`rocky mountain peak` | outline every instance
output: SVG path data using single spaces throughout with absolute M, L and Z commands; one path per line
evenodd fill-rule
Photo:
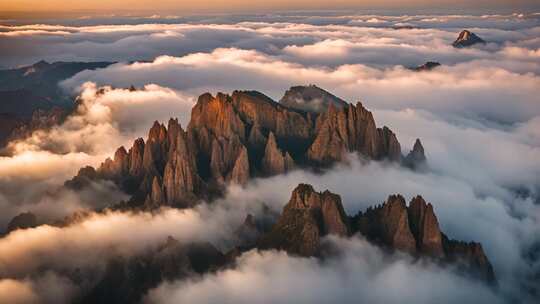
M 370 207 L 365 211 L 353 217 L 349 217 L 345 214 L 340 196 L 329 191 L 317 192 L 310 184 L 300 184 L 293 190 L 290 200 L 285 206 L 281 215 L 270 231 L 259 238 L 256 246 L 261 249 L 272 248 L 281 249 L 293 254 L 308 256 L 318 255 L 320 251 L 320 238 L 329 234 L 344 236 L 351 236 L 359 232 L 370 241 L 387 249 L 407 252 L 416 257 L 427 257 L 442 263 L 458 263 L 465 274 L 472 275 L 491 283 L 495 282 L 495 276 L 491 265 L 480 244 L 460 242 L 448 239 L 440 230 L 438 220 L 435 214 L 433 205 L 427 202 L 419 195 L 413 198 L 407 207 L 404 197 L 398 194 L 389 196 L 385 203 L 375 207 Z
M 167 126 L 156 121 L 149 130 L 147 139 L 137 138 L 129 150 L 122 148 L 116 152 L 113 160 L 107 159 L 95 172 L 92 178 L 112 180 L 131 196 L 129 206 L 144 206 L 148 198 L 162 198 L 160 203 L 178 207 L 190 206 L 200 199 L 208 199 L 207 195 L 220 195 L 229 183 L 246 184 L 253 176 L 268 176 L 285 173 L 298 166 L 320 169 L 346 159 L 349 153 L 357 153 L 367 159 L 400 162 L 402 158 L 400 145 L 395 134 L 387 127 L 377 128 L 372 114 L 361 103 L 351 104 L 330 103 L 325 112 L 320 113 L 306 112 L 285 106 L 258 92 L 252 91 L 234 91 L 231 96 L 220 92 L 214 96 L 208 93 L 202 94 L 193 108 L 190 121 L 186 130 L 182 129 L 177 119 L 169 119 Z M 164 195 L 159 194 L 153 178 L 157 176 Z M 86 178 L 76 179 L 73 186 Z M 314 85 L 310 90 L 319 90 Z
M 416 240 L 417 248 L 423 254 L 431 256 L 440 257 L 444 255 L 442 243 L 442 237 L 437 218 L 434 213 L 432 203 L 426 203 L 424 199 L 420 196 L 416 196 L 412 200 L 408 209 L 410 228 Z
M 50 64 L 50 63 L 44 60 L 41 60 L 37 62 L 32 65 L 32 67 L 38 70 L 46 68 L 51 65 Z
M 320 193 L 315 191 L 311 185 L 305 184 L 300 184 L 295 188 L 287 205 L 283 208 L 283 212 L 279 219 L 270 232 L 261 238 L 258 243 L 258 248 L 276 248 L 283 249 L 289 252 L 301 255 L 309 256 L 317 253 L 320 245 L 320 238 L 326 235 L 331 234 L 346 236 L 349 234 L 349 230 L 348 219 L 345 213 L 339 196 L 327 191 Z
M 271 133 L 270 131 L 265 149 L 264 156 L 262 160 L 262 169 L 264 174 L 269 175 L 275 175 L 284 173 L 294 168 L 294 162 L 288 152 L 283 153 L 279 148 L 277 144 L 276 139 L 272 131 Z
M 403 163 L 405 166 L 410 168 L 414 170 L 420 170 L 425 168 L 427 164 L 427 159 L 425 155 L 424 148 L 420 140 L 421 139 L 416 139 L 413 148 L 407 155 L 404 159 Z
M 338 108 L 342 108 L 348 105 L 348 103 L 342 99 L 315 85 L 312 84 L 308 86 L 294 86 L 287 90 L 279 103 L 288 107 L 304 111 L 319 113 L 326 111 L 330 105 L 332 105 Z
M 478 36 L 475 34 L 467 30 L 462 30 L 464 31 L 461 31 L 458 37 L 453 43 L 452 45 L 457 48 L 462 48 L 471 46 L 475 44 L 485 44 L 486 42 Z
M 421 65 L 411 68 L 411 70 L 419 72 L 422 71 L 430 71 L 442 65 L 439 62 L 429 61 Z
M 25 212 L 19 214 L 11 219 L 7 226 L 6 233 L 20 229 L 25 229 L 32 228 L 37 226 L 37 218 L 33 213 L 29 212 Z

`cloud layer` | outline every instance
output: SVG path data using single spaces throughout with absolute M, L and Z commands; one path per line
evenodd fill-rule
M 224 199 L 183 211 L 167 209 L 154 213 L 108 212 L 92 216 L 63 228 L 47 225 L 12 233 L 0 239 L 0 297 L 15 303 L 68 303 L 78 289 L 60 273 L 67 269 L 98 267 L 110 255 L 130 256 L 162 242 L 169 234 L 184 242 L 209 241 L 226 251 L 234 244 L 234 231 L 248 213 L 260 215 L 262 203 L 279 212 L 298 183 L 312 183 L 318 191 L 328 189 L 341 195 L 349 215 L 383 201 L 389 194 L 401 193 L 408 199 L 419 193 L 433 204 L 443 231 L 454 239 L 481 241 L 501 284 L 496 292 L 424 261 L 415 261 L 404 255 L 387 255 L 360 239 L 328 239 L 328 243 L 342 249 L 342 257 L 322 261 L 292 257 L 280 252 L 248 252 L 240 258 L 236 267 L 197 280 L 165 283 L 147 295 L 148 303 L 194 302 L 205 303 L 230 302 L 349 302 L 353 299 L 379 303 L 408 302 L 466 302 L 493 303 L 520 300 L 535 302 L 523 292 L 528 288 L 539 288 L 533 277 L 540 272 L 540 262 L 534 258 L 540 239 L 540 62 L 539 15 L 527 14 L 474 16 L 454 15 L 391 16 L 375 15 L 277 15 L 183 19 L 174 16 L 124 20 L 124 25 L 104 25 L 93 19 L 86 24 L 0 26 L 0 37 L 9 47 L 0 49 L 0 65 L 17 65 L 39 60 L 97 60 L 122 61 L 105 69 L 82 72 L 60 84 L 63 88 L 80 96 L 78 109 L 61 125 L 11 144 L 13 156 L 0 157 L 0 226 L 17 213 L 30 210 L 46 221 L 57 219 L 81 209 L 101 208 L 126 198 L 112 183 L 98 183 L 79 193 L 58 187 L 84 165 L 97 165 L 122 145 L 128 147 L 135 137 L 144 137 L 153 121 L 177 117 L 185 127 L 197 95 L 206 92 L 257 89 L 277 100 L 292 85 L 314 83 L 349 101 L 360 101 L 373 112 L 378 125 L 386 125 L 396 132 L 405 154 L 418 136 L 426 149 L 430 170 L 420 174 L 387 163 L 365 163 L 352 156 L 349 166 L 338 166 L 321 175 L 299 170 L 287 175 L 255 180 L 245 187 L 230 187 Z M 467 26 L 489 42 L 484 46 L 458 50 L 449 46 L 459 31 Z M 414 72 L 406 69 L 429 60 L 439 61 L 444 65 L 430 72 Z M 133 84 L 140 89 L 134 91 L 125 89 Z M 397 30 L 393 27 L 414 27 Z
M 359 302 L 382 303 L 433 303 L 434 301 L 442 303 L 470 302 L 481 303 L 499 303 L 503 301 L 486 287 L 454 275 L 447 269 L 441 269 L 434 265 L 420 261 L 415 263 L 408 257 L 388 256 L 362 239 L 352 239 L 348 240 L 332 238 L 326 241 L 342 250 L 343 255 L 320 262 L 313 258 L 292 257 L 282 252 L 269 251 L 265 252 L 250 251 L 239 258 L 237 267 L 208 276 L 199 281 L 188 281 L 176 283 L 166 283 L 148 294 L 147 303 L 262 303 L 342 303 Z

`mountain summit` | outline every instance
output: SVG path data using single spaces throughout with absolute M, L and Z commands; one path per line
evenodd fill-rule
M 457 39 L 454 41 L 452 45 L 456 48 L 462 48 L 471 46 L 478 43 L 483 44 L 487 43 L 485 41 L 475 34 L 467 30 L 463 30 L 459 35 Z
M 285 94 L 280 101 L 281 104 L 291 108 L 309 112 L 321 113 L 327 110 L 330 104 L 334 105 L 337 108 L 342 108 L 348 105 L 347 102 L 323 89 L 315 85 L 312 84 L 308 86 L 294 86 L 285 92 Z
M 406 252 L 416 257 L 426 257 L 443 263 L 455 263 L 463 274 L 472 276 L 490 284 L 497 284 L 493 268 L 480 243 L 451 240 L 440 230 L 439 223 L 432 204 L 427 202 L 420 196 L 413 197 L 408 206 L 401 195 L 390 195 L 387 200 L 381 205 L 370 207 L 365 211 L 351 217 L 345 213 L 340 196 L 329 191 L 318 192 L 309 184 L 300 184 L 294 190 L 289 201 L 285 206 L 281 215 L 270 231 L 259 238 L 255 246 L 261 249 L 273 248 L 287 251 L 289 253 L 302 256 L 316 256 L 321 254 L 321 238 L 328 235 L 335 235 L 345 237 L 362 236 L 374 244 L 391 251 L 399 251 Z

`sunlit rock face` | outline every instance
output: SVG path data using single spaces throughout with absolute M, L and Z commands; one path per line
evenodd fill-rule
M 327 191 L 320 193 L 315 191 L 311 185 L 301 184 L 293 191 L 291 198 L 288 203 L 284 208 L 280 217 L 270 232 L 262 237 L 258 242 L 258 248 L 276 248 L 285 250 L 292 253 L 307 256 L 312 256 L 318 253 L 320 245 L 320 238 L 326 235 L 331 234 L 342 236 L 347 236 L 349 233 L 348 219 L 345 213 L 339 196 Z
M 451 240 L 440 230 L 438 221 L 432 204 L 427 202 L 420 196 L 414 197 L 407 207 L 404 198 L 400 195 L 390 195 L 385 203 L 360 213 L 353 217 L 352 224 L 359 232 L 373 242 L 388 248 L 407 252 L 415 256 L 425 256 L 435 258 L 445 263 L 458 263 L 464 272 L 491 284 L 496 284 L 496 278 L 492 266 L 484 252 L 480 243 L 473 242 L 469 243 Z
M 457 263 L 464 273 L 480 279 L 494 285 L 496 281 L 492 266 L 479 243 L 466 243 L 448 239 L 440 230 L 438 221 L 432 204 L 426 202 L 421 196 L 417 196 L 412 199 L 408 207 L 402 195 L 390 195 L 385 203 L 362 212 L 352 217 L 347 216 L 343 208 L 340 196 L 329 191 L 317 192 L 311 185 L 300 184 L 294 190 L 289 201 L 284 207 L 281 215 L 271 230 L 259 238 L 256 247 L 263 249 L 272 248 L 281 249 L 293 254 L 305 256 L 315 256 L 321 253 L 321 238 L 328 235 L 351 236 L 357 233 L 365 237 L 375 244 L 392 251 L 402 251 L 417 257 L 427 257 L 444 264 L 449 263 Z
M 200 199 L 209 199 L 221 193 L 228 184 L 246 184 L 251 178 L 284 174 L 298 167 L 323 168 L 345 160 L 350 153 L 359 153 L 364 159 L 381 160 L 399 163 L 402 158 L 400 145 L 395 134 L 387 127 L 377 128 L 372 114 L 359 103 L 355 105 L 343 103 L 337 107 L 329 102 L 328 108 L 320 113 L 308 112 L 287 107 L 258 92 L 252 91 L 236 91 L 231 95 L 218 93 L 215 97 L 208 93 L 201 95 L 192 110 L 191 120 L 185 130 L 176 120 L 170 119 L 167 126 L 156 122 L 149 131 L 147 139 L 136 139 L 129 151 L 122 147 L 117 150 L 113 159 L 107 159 L 93 174 L 92 179 L 100 178 L 112 180 L 132 196 L 131 207 L 155 208 L 165 205 L 182 208 L 192 206 Z M 73 181 L 84 180 L 78 175 Z M 306 94 L 311 98 L 311 88 Z
M 350 105 L 341 109 L 337 109 L 332 105 L 329 106 L 328 110 L 317 117 L 315 129 L 316 136 L 314 142 L 309 148 L 307 154 L 307 159 L 320 165 L 329 165 L 337 161 L 343 160 L 349 152 L 357 151 L 366 158 L 380 160 L 387 159 L 391 161 L 399 161 L 401 157 L 401 148 L 394 133 L 388 127 L 377 128 L 372 113 L 363 107 L 360 102 L 355 105 Z
M 460 48 L 469 47 L 476 44 L 485 44 L 486 42 L 474 33 L 471 32 L 467 30 L 463 30 L 459 35 L 457 39 L 454 41 L 452 45 L 456 48 Z

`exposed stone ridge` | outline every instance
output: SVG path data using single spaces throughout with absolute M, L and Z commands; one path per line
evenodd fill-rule
M 421 196 L 417 196 L 412 199 L 408 207 L 406 207 L 404 199 L 401 195 L 391 195 L 385 203 L 375 208 L 370 208 L 354 217 L 354 225 L 358 231 L 372 241 L 389 248 L 405 251 L 417 256 L 429 256 L 447 262 L 453 262 L 460 261 L 466 273 L 479 277 L 490 284 L 495 282 L 495 276 L 491 265 L 479 243 L 466 243 L 450 240 L 441 232 L 432 204 L 426 202 Z
M 368 238 L 376 242 L 394 249 L 406 251 L 414 254 L 417 253 L 436 257 L 440 257 L 444 255 L 439 226 L 431 204 L 427 204 L 421 196 L 416 196 L 410 203 L 409 207 L 406 206 L 405 199 L 400 195 L 391 195 L 384 204 L 373 208 L 369 208 L 363 213 L 359 213 L 356 217 L 356 226 L 360 232 Z
M 376 127 L 372 113 L 363 107 L 360 102 L 355 105 L 350 105 L 341 109 L 337 109 L 332 105 L 330 105 L 327 112 L 319 116 L 316 121 L 316 138 L 307 153 L 307 158 L 311 161 L 323 165 L 328 165 L 334 162 L 343 160 L 348 153 L 356 151 L 365 157 L 378 160 L 385 159 L 398 162 L 401 158 L 401 150 L 400 145 L 394 133 L 386 127 L 380 128 Z
M 332 102 L 325 114 L 310 113 L 286 107 L 255 91 L 235 91 L 230 95 L 218 93 L 215 97 L 208 93 L 201 95 L 192 110 L 191 120 L 185 131 L 176 120 L 170 119 L 168 126 L 155 122 L 150 129 L 146 140 L 138 137 L 127 151 L 123 146 L 117 150 L 113 159 L 107 159 L 97 170 L 87 169 L 66 184 L 70 186 L 80 187 L 89 181 L 97 179 L 110 179 L 132 196 L 128 206 L 158 207 L 164 205 L 187 208 L 200 199 L 209 199 L 222 193 L 226 185 L 232 183 L 245 184 L 254 176 L 269 176 L 287 172 L 297 166 L 324 167 L 343 160 L 348 153 L 357 152 L 367 159 L 401 161 L 401 149 L 394 133 L 386 127 L 377 128 L 371 113 L 360 104 L 335 108 Z
M 88 169 L 84 172 L 80 172 L 78 176 L 66 184 L 71 185 L 75 181 L 80 181 L 85 176 L 91 179 L 103 178 L 113 180 L 126 191 L 134 195 L 132 201 L 138 204 L 143 203 L 147 207 L 157 207 L 164 205 L 179 207 L 186 207 L 191 205 L 199 198 L 205 197 L 206 184 L 198 174 L 196 149 L 186 133 L 175 119 L 170 119 L 167 128 L 162 124 L 155 122 L 149 132 L 146 142 L 141 138 L 136 139 L 128 152 L 123 146 L 115 152 L 114 159 L 108 159 L 95 171 Z
M 270 132 L 267 143 L 265 149 L 264 156 L 262 160 L 262 170 L 264 174 L 269 175 L 273 175 L 280 174 L 284 173 L 293 169 L 295 165 L 294 161 L 288 152 L 283 153 L 278 147 L 274 134 Z
M 312 84 L 308 86 L 294 86 L 287 90 L 284 95 L 280 100 L 279 103 L 288 107 L 308 112 L 313 112 L 318 113 L 325 112 L 329 106 L 331 104 L 337 108 L 342 108 L 348 106 L 347 102 L 323 89 L 315 85 Z
M 414 170 L 421 169 L 425 168 L 427 165 L 427 160 L 423 146 L 420 140 L 421 139 L 416 139 L 415 143 L 412 150 L 410 151 L 404 159 L 403 162 L 404 165 Z
M 260 239 L 257 246 L 260 248 L 275 248 L 282 249 L 295 254 L 306 256 L 311 256 L 317 254 L 320 244 L 320 238 L 325 235 L 330 234 L 334 234 L 346 237 L 349 233 L 348 219 L 345 213 L 339 196 L 327 191 L 320 193 L 315 191 L 311 185 L 300 184 L 294 190 L 288 203 L 284 208 L 281 216 L 270 232 Z
M 495 283 L 495 278 L 492 267 L 480 244 L 476 243 L 467 243 L 450 240 L 440 231 L 439 224 L 432 205 L 419 196 L 414 197 L 407 208 L 405 200 L 401 195 L 390 195 L 385 203 L 374 208 L 368 208 L 364 213 L 360 213 L 352 218 L 348 218 L 343 208 L 340 196 L 332 193 L 327 190 L 321 193 L 315 191 L 311 185 L 301 184 L 295 188 L 287 205 L 283 208 L 283 212 L 269 233 L 262 236 L 257 243 L 257 247 L 262 249 L 269 248 L 283 249 L 291 253 L 307 256 L 318 255 L 320 248 L 320 238 L 329 234 L 344 236 L 351 236 L 357 232 L 363 235 L 370 241 L 389 249 L 407 252 L 414 256 L 430 257 L 444 263 L 460 263 L 464 272 L 476 276 L 489 283 Z

